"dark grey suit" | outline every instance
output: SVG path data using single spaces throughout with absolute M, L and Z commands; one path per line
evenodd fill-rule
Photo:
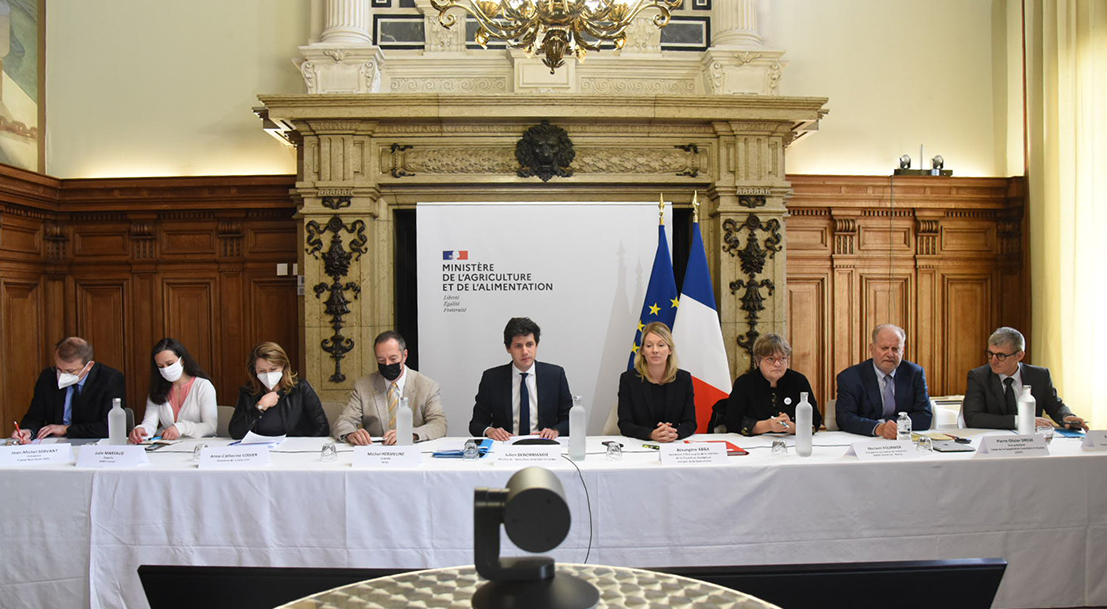
M 969 371 L 963 409 L 965 424 L 971 428 L 1015 429 L 1017 412 L 1009 412 L 1004 399 L 1004 388 L 998 375 L 993 372 L 988 364 Z M 1020 363 L 1022 384 L 1031 386 L 1031 392 L 1037 403 L 1036 416 L 1041 417 L 1044 410 L 1056 423 L 1063 424 L 1064 417 L 1074 415 L 1071 411 L 1060 399 L 1052 382 L 1050 373 L 1047 368 Z

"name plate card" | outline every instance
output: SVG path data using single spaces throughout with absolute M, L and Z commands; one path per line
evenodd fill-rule
M 398 446 L 369 445 L 365 446 L 354 446 L 352 465 L 355 468 L 408 468 L 419 467 L 422 462 L 422 453 L 416 446 Z
M 31 445 L 0 447 L 0 467 L 19 467 L 48 464 L 68 464 L 73 461 L 73 455 L 72 444 L 51 444 L 49 445 Z
M 720 443 L 705 443 L 692 444 L 672 443 L 661 444 L 660 453 L 660 463 L 665 466 L 691 466 L 721 464 L 727 464 L 727 454 L 725 445 Z
M 133 468 L 150 463 L 144 446 L 130 445 L 90 445 L 82 447 L 78 452 L 76 466 L 83 468 L 101 468 L 120 469 Z
M 502 447 L 497 447 L 494 453 L 496 457 L 495 462 L 513 466 L 554 465 L 561 463 L 562 445 L 506 445 Z
M 1081 446 L 1085 449 L 1090 450 L 1107 450 L 1107 430 L 1089 430 L 1086 434 Z
M 917 458 L 918 454 L 914 443 L 910 440 L 877 440 L 875 441 L 862 441 L 852 443 L 850 451 L 862 461 L 883 460 L 901 460 Z
M 198 469 L 236 469 L 264 467 L 270 464 L 270 451 L 267 445 L 240 445 L 224 447 L 207 447 L 202 450 Z
M 987 436 L 982 439 L 978 454 L 994 457 L 1010 457 L 1045 456 L 1050 455 L 1044 437 L 1038 434 L 1028 434 L 1026 435 L 1004 436 Z

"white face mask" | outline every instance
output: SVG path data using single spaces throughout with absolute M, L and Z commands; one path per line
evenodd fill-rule
M 163 368 L 159 368 L 159 372 L 164 379 L 170 382 L 175 382 L 180 379 L 183 373 L 183 363 L 179 358 L 176 362 Z
M 258 379 L 269 389 L 272 390 L 281 381 L 284 372 L 279 370 L 277 371 L 257 374 Z
M 58 388 L 63 389 L 79 382 L 81 378 L 79 374 L 76 375 L 58 370 L 56 372 L 57 376 Z M 82 368 L 81 372 L 83 372 L 85 368 Z M 87 368 L 87 363 L 85 367 Z

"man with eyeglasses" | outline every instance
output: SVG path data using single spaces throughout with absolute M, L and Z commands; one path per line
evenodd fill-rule
M 1018 330 L 1008 327 L 1001 327 L 993 332 L 989 339 L 985 354 L 988 364 L 969 370 L 967 388 L 963 405 L 963 413 L 966 425 L 971 428 L 1016 429 L 1017 400 L 1024 386 L 1031 385 L 1031 392 L 1037 403 L 1037 424 L 1053 424 L 1042 415 L 1047 414 L 1060 425 L 1076 429 L 1088 429 L 1084 420 L 1074 415 L 1059 397 L 1052 383 L 1050 372 L 1047 368 L 1021 363 L 1024 357 L 1025 339 Z
M 897 438 L 897 418 L 899 412 L 906 412 L 912 421 L 912 430 L 928 430 L 933 420 L 924 369 L 916 364 L 903 359 L 905 348 L 906 335 L 902 329 L 892 324 L 881 324 L 874 329 L 869 347 L 871 359 L 850 367 L 840 373 L 837 378 L 836 420 L 840 429 L 854 434 L 892 439 Z
M 70 337 L 58 342 L 54 352 L 54 366 L 44 369 L 36 383 L 30 407 L 11 437 L 26 443 L 33 439 L 43 439 L 48 437 L 103 438 L 108 436 L 108 414 L 114 398 L 120 398 L 126 407 L 124 375 L 120 372 L 93 360 L 93 347 L 86 341 L 78 337 Z

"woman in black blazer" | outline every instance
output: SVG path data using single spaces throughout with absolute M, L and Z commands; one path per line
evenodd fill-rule
M 652 322 L 643 328 L 641 345 L 635 356 L 635 368 L 621 374 L 618 395 L 618 424 L 621 433 L 625 436 L 660 442 L 671 442 L 692 435 L 697 428 L 692 378 L 688 372 L 677 368 L 677 359 L 671 331 L 663 322 Z
M 722 417 L 728 432 L 752 436 L 769 432 L 795 434 L 796 430 L 794 420 L 801 393 L 807 392 L 812 410 L 812 428 L 816 431 L 822 423 L 822 419 L 809 382 L 804 375 L 789 368 L 791 347 L 783 337 L 771 333 L 760 336 L 754 343 L 753 351 L 756 367 L 735 380 Z
M 242 439 L 249 430 L 262 436 L 308 436 L 321 437 L 330 435 L 329 425 L 319 398 L 307 381 L 299 379 L 291 367 L 286 353 L 277 343 L 263 342 L 254 347 L 247 362 L 247 371 L 250 381 L 240 389 L 240 394 L 229 425 L 229 432 L 233 439 Z

